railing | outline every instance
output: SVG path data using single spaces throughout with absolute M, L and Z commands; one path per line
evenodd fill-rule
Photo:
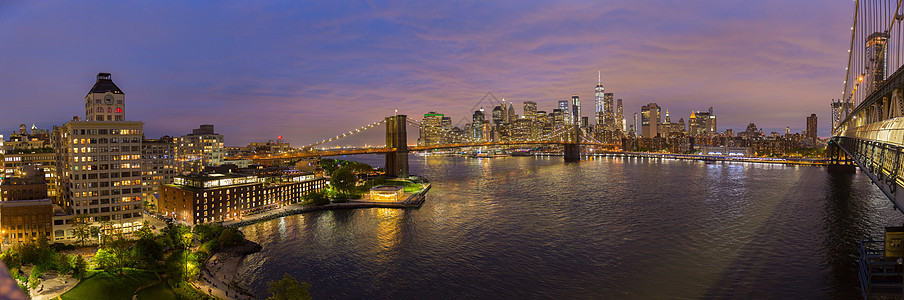
M 884 250 L 884 241 L 865 240 L 860 242 L 859 276 L 862 295 L 865 300 L 873 296 L 892 296 L 900 297 L 904 289 L 904 276 L 902 276 L 902 265 L 896 261 L 886 261 L 883 254 Z
M 892 201 L 896 208 L 902 211 L 902 204 L 904 204 L 904 193 L 900 194 L 900 199 L 897 192 L 899 186 L 904 186 L 904 147 L 875 141 L 844 137 L 833 137 L 832 142 L 836 143 L 873 181 L 886 195 Z

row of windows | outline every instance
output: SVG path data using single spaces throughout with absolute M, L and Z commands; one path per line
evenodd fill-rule
M 95 104 L 102 104 L 102 98 L 95 98 Z M 116 102 L 116 104 L 123 104 L 123 100 L 121 99 L 117 99 Z M 86 105 L 90 104 L 90 98 L 86 100 Z
M 130 135 L 128 134 L 135 135 L 141 135 L 141 129 L 72 129 L 72 135 Z
M 73 201 L 72 204 L 74 206 L 100 205 L 114 204 L 123 203 L 128 203 L 134 201 L 141 201 L 141 198 L 136 196 L 137 197 L 131 197 L 109 198 L 95 199 L 89 200 Z
M 83 138 L 79 139 L 75 138 L 72 139 L 72 144 L 97 144 L 118 143 L 140 143 L 140 139 L 137 137 L 128 138 L 127 136 L 122 138 Z M 139 151 L 137 147 L 134 151 Z
M 72 192 L 72 197 L 91 197 L 106 196 L 125 195 L 133 193 L 141 193 L 141 188 L 126 188 L 124 189 L 116 189 L 106 190 L 92 191 Z
M 123 113 L 123 112 L 122 108 L 118 108 L 118 107 L 114 109 L 112 107 L 108 107 L 106 111 L 107 113 L 114 113 L 112 112 L 119 113 Z M 97 113 L 104 113 L 105 111 L 102 107 L 97 107 L 95 111 Z M 119 102 L 118 104 L 121 104 L 121 100 Z
M 83 171 L 102 170 L 106 170 L 111 169 L 109 170 L 126 169 L 137 169 L 141 168 L 141 164 L 133 162 L 134 163 L 111 164 L 89 165 L 77 166 L 72 166 L 73 171 Z

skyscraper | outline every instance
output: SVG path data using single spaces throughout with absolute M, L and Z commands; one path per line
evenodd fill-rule
M 817 116 L 814 112 L 813 114 L 806 118 L 807 134 L 807 138 L 810 142 L 811 144 L 815 145 L 817 141 Z
M 596 120 L 595 120 L 597 128 L 603 128 L 606 122 L 605 117 L 604 93 L 605 89 L 601 83 L 601 73 L 598 73 L 598 84 L 595 88 L 595 114 Z
M 572 95 L 571 105 L 572 111 L 571 110 L 572 116 L 572 120 L 574 125 L 580 125 L 581 119 L 581 105 L 579 97 L 576 93 Z
M 483 127 L 485 120 L 484 108 L 480 108 L 479 110 L 475 111 L 472 117 L 472 127 L 471 125 L 473 139 L 479 141 L 483 141 L 484 139 L 483 131 Z
M 638 127 L 638 113 L 634 113 L 633 116 L 633 123 L 632 127 L 635 135 L 638 135 L 638 131 L 637 133 Z
M 615 116 L 613 103 L 614 99 L 614 93 L 605 93 L 604 96 L 605 120 L 605 126 L 606 130 L 614 131 L 616 128 Z
M 507 112 L 507 122 L 505 123 L 512 124 L 516 120 L 516 116 L 514 108 L 512 103 L 509 103 L 509 106 Z
M 567 100 L 559 100 L 558 103 L 558 108 L 562 114 L 563 119 L 564 123 L 568 124 L 572 124 L 573 123 L 572 118 L 570 107 Z
M 660 114 L 661 108 L 655 103 L 649 103 L 648 105 L 642 106 L 641 110 L 642 130 L 642 137 L 646 138 L 650 138 L 655 137 L 659 134 L 658 129 L 660 123 Z
M 537 105 L 535 102 L 531 101 L 525 101 L 523 104 L 524 118 L 534 121 L 536 119 L 537 109 Z
M 441 143 L 442 135 L 442 120 L 445 115 L 434 112 L 425 113 L 420 128 L 420 135 L 418 141 L 418 145 L 436 145 Z
M 506 118 L 505 117 L 506 113 L 504 108 L 501 106 L 495 106 L 492 111 L 492 118 L 494 125 L 501 125 L 505 122 Z
M 617 99 L 616 112 L 616 117 L 617 127 L 623 132 L 627 131 L 625 117 L 624 119 L 623 108 L 623 103 L 622 99 Z

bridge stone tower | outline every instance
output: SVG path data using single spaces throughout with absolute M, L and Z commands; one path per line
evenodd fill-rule
M 406 123 L 406 115 L 395 115 L 386 118 L 386 148 L 396 148 L 396 150 L 391 152 L 386 153 L 385 170 L 387 176 L 398 177 L 409 177 L 408 154 Z
M 580 147 L 581 137 L 579 133 L 579 125 L 570 125 L 565 137 L 564 152 L 564 158 L 565 162 L 580 162 Z

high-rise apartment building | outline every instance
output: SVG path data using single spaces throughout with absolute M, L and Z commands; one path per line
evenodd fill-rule
M 806 118 L 807 138 L 810 142 L 811 144 L 815 145 L 817 141 L 817 116 L 814 112 L 813 114 Z
M 641 111 L 641 119 L 642 123 L 641 125 L 642 137 L 646 138 L 650 138 L 657 137 L 659 133 L 658 131 L 660 122 L 660 116 L 661 108 L 655 103 L 649 103 L 648 105 L 642 106 Z
M 175 156 L 177 167 L 177 173 L 188 172 L 193 173 L 203 171 L 205 166 L 218 166 L 222 164 L 225 150 L 223 135 L 215 133 L 214 129 L 214 125 L 204 124 L 197 129 L 193 129 L 191 134 L 176 138 L 175 145 Z
M 176 173 L 175 154 L 175 143 L 174 139 L 168 136 L 164 136 L 158 139 L 144 139 L 142 142 L 142 197 L 147 205 L 148 210 L 156 210 L 158 204 L 159 194 L 159 186 L 173 183 L 173 179 Z
M 141 157 L 143 123 L 138 121 L 124 121 L 125 94 L 112 82 L 110 73 L 99 73 L 95 84 L 85 98 L 86 120 L 82 121 L 77 117 L 62 126 L 54 127 L 51 139 L 55 153 L 56 169 L 59 187 L 64 204 L 70 213 L 89 222 L 108 221 L 112 222 L 112 227 L 102 229 L 106 232 L 114 231 L 127 233 L 140 228 L 142 207 L 142 161 Z M 62 232 L 55 233 L 55 239 L 59 239 Z

